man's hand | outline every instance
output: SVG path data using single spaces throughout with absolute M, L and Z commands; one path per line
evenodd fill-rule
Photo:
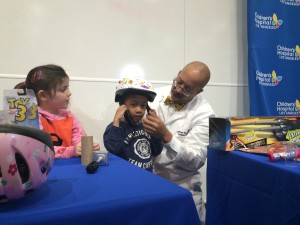
M 156 138 L 163 140 L 164 143 L 169 143 L 171 140 L 173 136 L 172 134 L 167 128 L 164 123 L 157 115 L 155 110 L 151 109 L 148 114 L 144 117 L 143 122 L 144 128 L 147 133 Z

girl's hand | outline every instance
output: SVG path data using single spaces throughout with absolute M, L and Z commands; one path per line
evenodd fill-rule
M 81 156 L 82 152 L 82 149 L 81 142 L 79 143 L 75 146 L 75 149 L 77 156 Z M 93 151 L 99 151 L 100 149 L 100 145 L 97 143 L 93 143 Z
M 82 149 L 81 144 L 81 142 L 79 143 L 75 146 L 75 149 L 77 156 L 81 156 Z
M 99 151 L 100 149 L 100 145 L 97 143 L 93 143 L 93 151 Z

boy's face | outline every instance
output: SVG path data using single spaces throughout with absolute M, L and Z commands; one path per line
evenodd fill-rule
M 127 108 L 127 110 L 128 110 L 132 120 L 134 121 L 132 122 L 138 123 L 143 117 L 145 113 L 146 108 L 148 101 L 148 100 L 145 96 L 139 95 L 133 95 L 129 94 L 131 95 L 127 95 L 124 100 L 124 104 Z

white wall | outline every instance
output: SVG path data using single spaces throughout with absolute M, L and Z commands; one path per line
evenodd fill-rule
M 26 75 L 33 67 L 44 64 L 53 63 L 63 66 L 68 72 L 71 79 L 72 102 L 70 108 L 82 122 L 87 132 L 100 142 L 103 148 L 102 135 L 106 126 L 112 119 L 117 105 L 114 101 L 114 93 L 116 83 L 124 66 L 130 64 L 138 64 L 145 71 L 145 77 L 151 81 L 156 88 L 169 83 L 175 75 L 186 63 L 196 60 L 204 61 L 210 67 L 212 75 L 210 83 L 205 89 L 203 94 L 210 102 L 219 116 L 249 116 L 249 107 L 247 77 L 246 0 L 211 1 L 207 0 L 57 0 L 13 0 L 0 0 L 0 91 L 12 87 L 17 83 L 24 80 Z M 206 172 L 205 166 L 202 173 Z M 2 106 L 2 97 L 0 102 Z

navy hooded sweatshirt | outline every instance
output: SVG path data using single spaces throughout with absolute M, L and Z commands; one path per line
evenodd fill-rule
M 152 172 L 153 167 L 152 162 L 152 157 L 160 154 L 163 148 L 163 144 L 161 140 L 154 138 L 144 131 L 143 125 L 141 123 L 135 126 L 131 126 L 124 122 L 120 121 L 120 127 L 114 127 L 111 122 L 106 129 L 103 136 L 105 148 L 110 152 L 144 169 Z

